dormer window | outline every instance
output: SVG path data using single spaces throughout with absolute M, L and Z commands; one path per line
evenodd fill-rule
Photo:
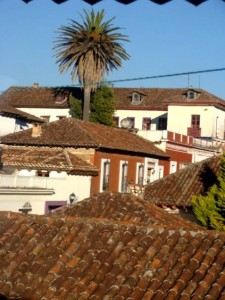
M 196 95 L 197 94 L 193 91 L 188 91 L 188 95 L 187 93 L 188 99 L 195 99 Z
M 138 92 L 133 92 L 132 95 L 132 104 L 139 104 L 141 100 L 142 99 L 141 94 L 137 93 Z
M 196 99 L 199 93 L 195 90 L 191 89 L 188 89 L 186 92 L 186 96 L 188 100 L 191 100 Z

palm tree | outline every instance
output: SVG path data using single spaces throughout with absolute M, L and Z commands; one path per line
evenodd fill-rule
M 84 90 L 83 115 L 83 120 L 88 121 L 89 119 L 90 102 L 91 92 L 96 89 L 98 83 L 103 80 L 104 76 L 108 74 L 110 70 L 117 69 L 122 66 L 122 60 L 128 60 L 130 57 L 120 43 L 122 41 L 129 41 L 125 35 L 118 33 L 119 27 L 112 27 L 111 23 L 116 17 L 112 18 L 107 21 L 103 20 L 105 13 L 104 9 L 96 13 L 92 9 L 90 13 L 84 10 L 84 15 L 80 15 L 83 21 L 83 25 L 72 19 L 70 26 L 61 26 L 59 29 L 59 37 L 55 40 L 56 45 L 54 49 L 56 52 L 57 64 L 59 64 L 59 69 L 60 73 L 65 73 L 72 67 L 71 78 L 72 84 L 77 77 L 79 82 L 79 83 Z

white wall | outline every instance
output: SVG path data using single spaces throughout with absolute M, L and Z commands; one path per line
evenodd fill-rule
M 156 124 L 158 118 L 161 117 L 165 117 L 165 114 L 167 117 L 167 111 L 140 110 L 116 110 L 114 114 L 115 117 L 119 117 L 119 124 L 122 119 L 129 117 L 134 117 L 135 119 L 135 128 L 142 130 L 142 124 L 143 118 L 151 118 L 152 124 Z
M 201 136 L 213 137 L 217 137 L 223 140 L 224 134 L 224 128 L 225 112 L 212 106 L 168 106 L 168 119 L 167 130 L 185 135 L 187 135 L 187 128 L 191 126 L 191 115 L 200 115 L 200 120 Z
M 1 136 L 16 132 L 21 130 L 30 128 L 32 125 L 22 120 L 21 120 L 11 117 L 3 115 L 0 115 L 0 136 Z
M 74 193 L 77 197 L 76 201 L 80 201 L 90 196 L 91 176 L 80 176 L 68 175 L 64 173 L 64 176 L 52 177 L 21 176 L 9 175 L 0 175 L 0 211 L 13 211 L 18 212 L 23 206 L 28 201 L 32 206 L 32 214 L 44 214 L 45 210 L 45 201 L 65 201 L 69 202 L 69 194 Z M 6 189 L 2 189 L 7 186 L 9 187 Z M 24 187 L 27 187 L 26 191 L 25 192 Z
M 21 110 L 27 113 L 37 116 L 37 117 L 50 116 L 49 122 L 54 121 L 59 119 L 59 117 L 69 117 L 69 109 L 55 108 L 19 108 Z

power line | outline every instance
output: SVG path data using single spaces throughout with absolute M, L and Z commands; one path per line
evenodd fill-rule
M 197 74 L 208 73 L 216 72 L 225 71 L 225 67 L 221 68 L 218 68 L 202 70 L 192 71 L 177 73 L 165 74 L 159 75 L 155 75 L 143 77 L 130 78 L 114 80 L 104 81 L 92 83 L 90 83 L 90 85 L 94 85 L 102 83 L 107 83 L 109 84 L 119 82 L 137 81 L 141 80 L 154 79 L 161 78 L 172 77 L 188 75 L 188 76 L 191 75 Z M 57 88 L 75 87 L 77 87 L 81 85 L 79 84 L 75 84 L 77 85 L 57 86 Z M 89 85 L 89 83 L 86 83 L 86 85 Z M 51 86 L 51 88 L 54 88 L 54 86 Z M 1 90 L 0 92 L 1 94 Z M 46 87 L 47 89 L 47 86 Z

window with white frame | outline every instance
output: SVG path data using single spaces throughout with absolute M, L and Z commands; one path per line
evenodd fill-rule
M 101 191 L 105 191 L 109 189 L 109 185 L 110 171 L 110 160 L 108 159 L 102 159 L 101 170 Z
M 158 166 L 158 176 L 159 180 L 161 178 L 163 178 L 164 174 L 164 166 Z
M 128 169 L 128 163 L 127 161 L 123 161 L 121 162 L 120 179 L 121 177 L 120 184 L 120 191 L 123 192 L 127 192 L 127 187 L 128 181 L 127 183 Z
M 143 185 L 144 179 L 144 164 L 142 163 L 138 163 L 137 166 L 137 178 L 136 183 L 140 185 Z
M 137 93 L 138 92 L 133 92 L 132 95 L 132 104 L 139 104 L 141 100 L 141 94 Z
M 175 161 L 171 161 L 170 164 L 170 174 L 173 173 L 175 173 L 177 170 L 177 162 Z

